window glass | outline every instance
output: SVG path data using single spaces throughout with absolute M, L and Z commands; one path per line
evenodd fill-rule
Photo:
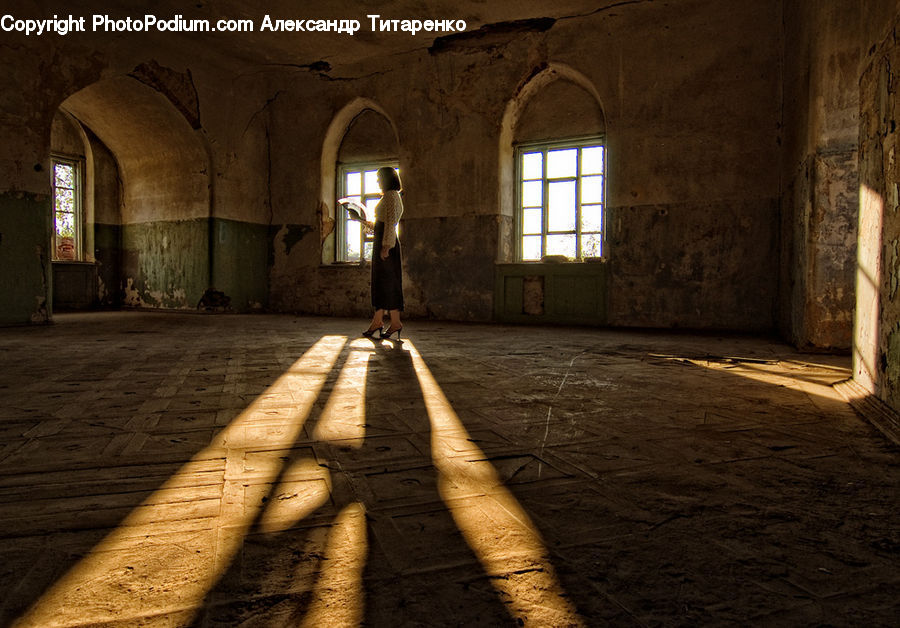
M 543 223 L 542 218 L 543 212 L 541 208 L 527 208 L 523 210 L 523 234 L 541 234 L 542 232 Z
M 543 185 L 542 181 L 535 181 L 531 182 L 524 182 L 522 185 L 522 207 L 541 207 L 543 204 L 543 199 L 542 195 Z
M 81 215 L 79 162 L 60 158 L 53 158 L 52 163 L 53 174 L 52 183 L 52 188 L 54 212 L 54 229 L 53 236 L 54 244 L 53 259 L 58 260 L 77 260 L 81 258 Z
M 577 153 L 577 149 L 568 149 L 562 150 L 548 151 L 547 178 L 554 178 L 573 177 L 576 175 Z
M 522 172 L 524 180 L 535 179 L 541 179 L 543 176 L 543 155 L 541 152 L 523 153 L 523 159 Z
M 542 236 L 523 236 L 523 260 L 532 261 L 540 260 L 542 256 Z
M 519 148 L 518 199 L 520 238 L 519 245 L 520 259 L 524 261 L 537 261 L 547 255 L 562 255 L 573 260 L 604 256 L 605 167 L 606 163 L 605 148 L 598 138 L 579 141 L 551 142 Z

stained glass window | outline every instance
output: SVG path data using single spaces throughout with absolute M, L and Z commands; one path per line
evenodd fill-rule
M 574 260 L 603 256 L 605 197 L 605 147 L 598 138 L 581 141 L 537 144 L 519 147 L 517 151 L 519 180 L 518 191 L 518 205 L 519 259 L 525 261 L 537 261 L 548 255 L 561 255 Z
M 53 244 L 54 248 L 53 255 L 54 260 L 77 260 L 81 258 L 81 233 L 80 171 L 79 162 L 60 158 L 52 158 L 53 215 L 54 219 Z

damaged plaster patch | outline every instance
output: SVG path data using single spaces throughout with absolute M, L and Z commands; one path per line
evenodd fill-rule
M 124 305 L 134 307 L 143 307 L 144 305 L 143 301 L 139 292 L 134 286 L 134 278 L 128 278 L 124 290 L 124 297 L 123 301 Z
M 46 297 L 40 296 L 35 297 L 36 304 L 35 309 L 32 313 L 30 319 L 32 323 L 42 323 L 49 322 L 50 318 L 47 308 L 47 301 Z
M 507 43 L 519 35 L 527 33 L 541 33 L 550 30 L 556 22 L 555 18 L 544 17 L 486 24 L 473 31 L 444 36 L 436 38 L 428 50 L 431 55 L 454 51 L 462 52 L 499 46 Z
M 890 257 L 889 261 L 890 277 L 890 300 L 893 301 L 900 286 L 900 240 L 894 239 L 890 244 Z
M 887 353 L 882 353 L 881 358 L 881 365 L 884 373 L 885 381 L 891 397 L 895 397 L 900 389 L 900 324 L 894 326 L 889 335 L 887 345 Z
M 282 237 L 282 241 L 284 245 L 286 254 L 290 254 L 293 247 L 308 234 L 314 231 L 313 226 L 290 224 L 285 226 L 285 232 Z
M 128 75 L 133 78 L 159 92 L 169 100 L 184 117 L 193 129 L 199 129 L 201 126 L 198 94 L 189 69 L 182 73 L 160 65 L 154 59 L 138 66 Z
M 165 292 L 157 290 L 142 291 L 135 287 L 134 279 L 129 277 L 123 290 L 124 294 L 123 305 L 131 307 L 146 308 L 186 309 L 189 307 L 186 303 L 186 291 L 182 288 L 175 289 L 171 285 L 169 292 Z

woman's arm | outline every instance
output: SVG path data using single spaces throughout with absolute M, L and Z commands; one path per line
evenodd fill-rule
M 382 246 L 387 248 L 388 250 L 394 246 L 396 242 L 396 232 L 400 217 L 402 213 L 402 202 L 397 193 L 388 193 L 381 199 L 380 204 L 383 204 L 383 218 L 385 225 L 384 233 L 382 241 Z

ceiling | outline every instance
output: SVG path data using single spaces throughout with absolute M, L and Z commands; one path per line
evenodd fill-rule
M 97 32 L 91 35 L 93 45 L 107 41 L 117 46 L 130 46 L 174 48 L 200 55 L 208 54 L 254 65 L 273 64 L 330 69 L 378 57 L 382 58 L 431 47 L 437 37 L 455 36 L 455 41 L 474 41 L 484 35 L 505 34 L 512 37 L 520 30 L 547 30 L 558 20 L 604 12 L 626 11 L 630 5 L 651 3 L 655 0 L 555 0 L 350 0 L 323 0 L 316 2 L 297 0 L 276 0 L 264 3 L 241 0 L 194 0 L 188 3 L 177 0 L 162 0 L 134 8 L 134 2 L 118 0 L 103 3 L 72 0 L 64 6 L 44 0 L 37 2 L 15 1 L 21 8 L 4 9 L 16 17 L 44 18 L 54 15 L 84 17 L 90 32 L 92 15 L 107 15 L 115 19 L 130 17 L 136 19 L 150 13 L 162 21 L 180 15 L 184 20 L 207 19 L 213 24 L 221 19 L 254 21 L 254 33 L 105 33 Z M 379 14 L 382 19 L 419 20 L 439 19 L 464 20 L 467 24 L 466 33 L 420 32 L 413 36 L 406 32 L 373 32 L 368 14 Z M 359 20 L 362 28 L 354 35 L 331 32 L 259 32 L 266 14 L 273 19 L 316 20 Z M 551 18 L 530 23 L 539 18 Z

